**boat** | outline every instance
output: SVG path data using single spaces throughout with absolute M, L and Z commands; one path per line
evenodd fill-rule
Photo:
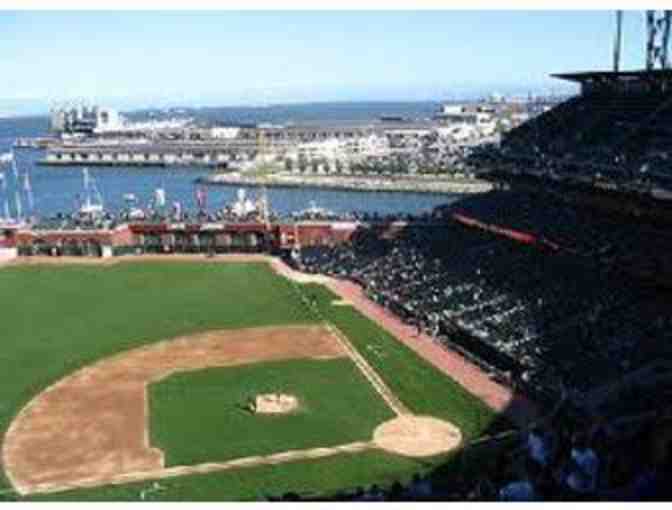
M 237 191 L 237 200 L 232 206 L 232 210 L 233 214 L 240 217 L 243 217 L 258 211 L 256 206 L 249 197 L 246 197 L 246 191 L 242 188 Z
M 309 203 L 309 207 L 301 211 L 292 213 L 293 217 L 300 217 L 312 219 L 323 219 L 336 218 L 337 216 L 333 211 L 317 206 L 315 201 L 311 200 Z
M 141 221 L 146 218 L 146 213 L 141 208 L 136 205 L 138 200 L 135 194 L 131 193 L 127 193 L 123 195 L 124 202 L 126 203 L 126 207 L 124 212 L 124 216 L 131 220 Z
M 104 209 L 102 196 L 95 183 L 95 181 L 89 174 L 88 167 L 83 168 L 84 192 L 84 202 L 79 209 L 78 214 L 86 218 L 93 219 L 100 217 L 104 214 Z

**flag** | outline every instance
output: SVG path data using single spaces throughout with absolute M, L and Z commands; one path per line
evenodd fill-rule
M 207 196 L 205 191 L 202 187 L 198 187 L 196 191 L 196 200 L 198 207 L 202 210 L 206 208 Z
M 155 205 L 157 208 L 161 208 L 165 207 L 166 203 L 166 195 L 165 190 L 161 188 L 157 188 L 155 191 Z

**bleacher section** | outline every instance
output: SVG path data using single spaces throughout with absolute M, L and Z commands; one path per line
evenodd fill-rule
M 622 181 L 648 177 L 659 185 L 667 185 L 672 173 L 670 166 L 672 154 L 672 93 L 633 93 L 601 92 L 574 97 L 512 130 L 504 138 L 501 149 L 495 158 L 490 154 L 490 164 L 494 158 L 502 164 L 523 164 L 530 170 L 552 172 L 571 177 L 592 177 L 597 173 Z

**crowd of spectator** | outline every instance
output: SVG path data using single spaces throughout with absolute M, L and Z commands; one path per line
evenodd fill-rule
M 592 258 L 608 264 L 629 260 L 653 260 L 652 254 L 667 252 L 672 246 L 672 236 L 663 228 L 648 224 L 636 218 L 628 218 L 624 215 L 613 215 L 597 213 L 588 206 L 577 205 L 567 200 L 567 193 L 545 188 L 539 191 L 495 191 L 489 194 L 460 200 L 458 207 L 445 207 L 445 214 L 456 212 L 472 216 L 487 224 L 495 224 L 533 234 L 541 239 L 584 258 Z
M 499 147 L 492 147 L 470 154 L 467 159 L 476 167 L 497 168 L 516 173 L 529 173 L 557 178 L 593 179 L 637 187 L 642 191 L 649 191 L 653 187 L 669 188 L 672 183 L 670 164 L 672 160 L 672 146 L 669 135 L 672 131 L 672 99 L 668 93 L 648 91 L 644 93 L 603 91 L 575 96 L 507 133 Z
M 299 264 L 308 272 L 324 273 L 358 282 L 374 300 L 410 324 L 430 333 L 438 342 L 460 349 L 498 377 L 543 398 L 554 398 L 560 381 L 568 387 L 576 404 L 581 406 L 592 390 L 621 379 L 624 373 L 635 371 L 670 355 L 670 308 L 667 294 L 623 276 L 610 262 L 616 245 L 634 246 L 640 239 L 650 250 L 653 242 L 633 226 L 595 218 L 584 219 L 574 210 L 523 194 L 499 192 L 464 200 L 451 207 L 453 211 L 470 212 L 480 219 L 499 219 L 504 225 L 531 230 L 542 228 L 537 234 L 561 242 L 573 241 L 573 250 L 552 250 L 522 244 L 491 233 L 460 225 L 449 219 L 451 208 L 442 210 L 443 222 L 411 222 L 396 232 L 379 224 L 361 227 L 350 243 L 334 246 L 303 247 Z

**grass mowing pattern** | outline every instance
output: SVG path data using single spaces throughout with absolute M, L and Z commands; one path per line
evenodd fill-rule
M 37 266 L 0 269 L 0 308 L 3 312 L 0 359 L 0 430 L 4 431 L 23 405 L 50 384 L 79 368 L 104 357 L 145 344 L 204 330 L 315 322 L 315 315 L 298 300 L 292 283 L 275 275 L 266 264 L 203 264 L 187 262 L 124 263 L 107 267 L 75 266 L 65 267 Z M 162 480 L 163 491 L 152 494 L 151 499 L 170 500 L 254 500 L 266 493 L 279 494 L 287 490 L 331 493 L 339 488 L 404 479 L 416 471 L 427 470 L 444 463 L 445 457 L 422 460 L 407 459 L 381 452 L 363 453 L 275 466 L 268 466 Z M 429 414 L 451 420 L 463 428 L 465 434 L 472 437 L 493 428 L 493 415 L 481 402 L 351 307 L 330 305 L 335 296 L 323 287 L 311 284 L 302 287 L 316 298 L 323 315 L 341 330 L 409 409 L 418 414 Z M 151 482 L 30 497 L 34 500 L 138 500 L 140 489 L 149 487 Z
M 224 461 L 244 457 L 284 452 L 289 450 L 336 446 L 357 441 L 370 441 L 376 426 L 395 416 L 350 359 L 318 360 L 305 359 L 209 369 L 178 374 L 150 386 L 151 424 L 151 443 L 164 451 L 167 466 L 188 465 L 211 461 Z M 243 408 L 249 399 L 258 394 L 279 392 L 298 396 L 301 407 L 296 413 L 284 415 L 256 415 Z

